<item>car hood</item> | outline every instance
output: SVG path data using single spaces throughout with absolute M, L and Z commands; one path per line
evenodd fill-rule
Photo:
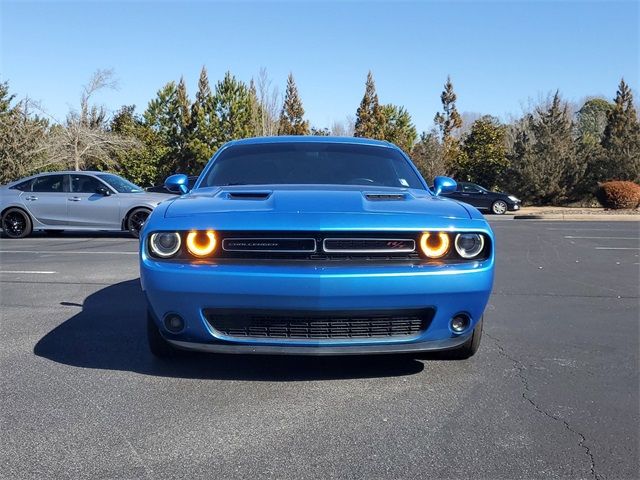
M 264 215 L 272 216 L 279 214 L 302 216 L 307 214 L 312 216 L 319 215 L 382 216 L 397 215 L 422 217 L 429 216 L 448 218 L 470 219 L 470 215 L 466 208 L 454 201 L 433 196 L 427 191 L 395 188 L 315 186 L 281 187 L 260 186 L 250 188 L 246 187 L 214 188 L 199 189 L 176 199 L 165 209 L 165 218 L 191 217 L 195 215 L 215 215 L 231 214 L 237 217 L 246 214 L 254 218 Z

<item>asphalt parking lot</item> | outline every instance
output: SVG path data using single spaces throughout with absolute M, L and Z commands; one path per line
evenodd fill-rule
M 144 304 L 138 281 L 137 241 L 118 235 L 35 236 L 24 240 L 0 240 L 1 335 L 0 366 L 2 408 L 0 477 L 9 479 L 118 478 L 490 478 L 635 478 L 639 477 L 639 322 L 640 222 L 577 222 L 496 220 L 491 222 L 497 236 L 497 278 L 486 316 L 484 341 L 477 356 L 467 362 L 399 357 L 315 358 L 191 355 L 171 363 L 154 360 L 148 352 L 144 332 Z

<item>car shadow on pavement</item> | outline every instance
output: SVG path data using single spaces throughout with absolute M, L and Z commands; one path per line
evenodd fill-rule
M 158 360 L 149 353 L 146 341 L 146 307 L 139 280 L 135 279 L 111 285 L 88 296 L 82 306 L 64 301 L 61 305 L 80 311 L 45 335 L 34 347 L 34 354 L 62 364 L 85 368 L 131 371 L 149 375 L 189 378 L 267 381 L 291 381 L 382 377 L 408 375 L 418 373 L 424 369 L 423 364 L 408 356 L 353 356 L 331 357 L 232 355 L 185 353 L 172 360 Z

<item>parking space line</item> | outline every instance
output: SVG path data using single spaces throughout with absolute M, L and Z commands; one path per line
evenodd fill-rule
M 559 227 L 545 227 L 545 230 L 558 231 L 565 231 L 569 230 L 576 231 L 602 231 L 611 232 L 613 228 L 589 228 Z M 625 232 L 636 232 L 640 231 L 640 229 L 623 229 L 615 228 L 616 231 Z
M 595 247 L 595 249 L 600 250 L 640 250 L 640 247 Z
M 563 237 L 566 239 L 603 239 L 624 240 L 640 240 L 640 237 L 611 237 L 589 236 L 576 236 L 568 235 Z
M 138 255 L 138 252 L 119 252 L 97 251 L 57 251 L 59 250 L 51 251 L 41 251 L 19 250 L 0 250 L 0 254 L 5 253 L 20 253 L 43 254 L 89 254 L 122 255 Z
M 0 274 L 54 274 L 58 272 L 52 271 L 24 271 L 20 270 L 12 271 L 4 271 L 0 270 Z

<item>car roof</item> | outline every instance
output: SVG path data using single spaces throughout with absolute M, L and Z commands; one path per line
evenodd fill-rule
M 52 174 L 113 174 L 110 172 L 99 171 L 83 170 L 66 170 L 64 171 L 60 171 L 42 172 L 33 176 Z
M 307 135 L 301 135 L 299 136 L 282 136 L 256 137 L 241 139 L 231 141 L 226 145 L 255 145 L 266 144 L 289 143 L 314 143 L 337 144 L 355 144 L 386 147 L 389 148 L 396 148 L 390 142 L 360 137 L 317 136 Z

